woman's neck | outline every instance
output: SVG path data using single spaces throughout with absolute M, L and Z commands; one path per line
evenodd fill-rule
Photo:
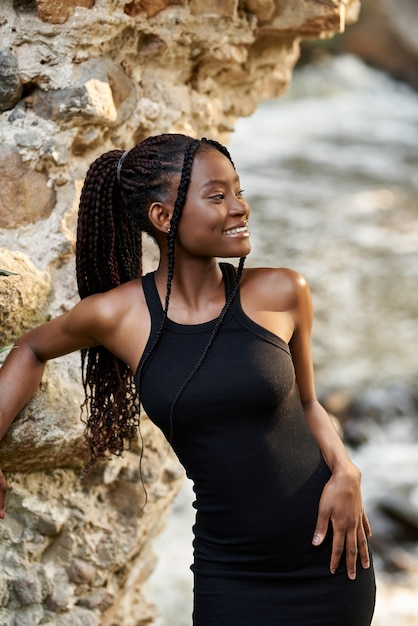
M 169 306 L 169 318 L 180 323 L 200 323 L 216 318 L 219 314 L 225 302 L 225 291 L 222 271 L 216 259 L 197 259 L 187 263 L 176 259 Z M 165 302 L 168 272 L 168 263 L 162 259 L 155 273 L 155 280 L 161 301 Z

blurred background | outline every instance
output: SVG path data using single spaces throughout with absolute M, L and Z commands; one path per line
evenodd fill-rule
M 315 311 L 313 346 L 318 394 L 329 411 L 338 418 L 352 457 L 362 470 L 365 504 L 372 524 L 378 595 L 374 626 L 418 626 L 418 334 L 418 0 L 363 0 L 360 21 L 331 40 L 304 42 L 291 87 L 284 98 L 263 103 L 251 117 L 239 120 L 229 146 L 252 210 L 251 227 L 253 249 L 247 265 L 290 266 L 303 273 L 310 283 Z M 190 626 L 192 576 L 188 569 L 192 559 L 191 530 L 193 518 L 191 486 L 186 482 L 175 504 L 169 525 L 155 546 L 160 562 L 150 582 L 152 595 L 162 614 L 156 626 Z

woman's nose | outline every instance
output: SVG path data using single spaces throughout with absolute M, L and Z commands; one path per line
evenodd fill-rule
M 234 196 L 230 206 L 230 214 L 235 215 L 243 215 L 248 216 L 250 212 L 250 210 L 249 206 L 245 200 L 245 199 Z

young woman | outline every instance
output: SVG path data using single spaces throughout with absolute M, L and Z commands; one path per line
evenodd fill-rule
M 332 423 L 315 396 L 310 343 L 312 312 L 308 286 L 302 276 L 289 269 L 244 269 L 244 259 L 250 253 L 249 209 L 228 151 L 217 142 L 174 134 L 150 137 L 125 154 L 115 150 L 102 155 L 90 167 L 81 195 L 77 243 L 77 275 L 81 301 L 69 312 L 25 334 L 10 353 L 1 371 L 0 437 L 37 388 L 46 360 L 81 349 L 83 376 L 89 415 L 86 432 L 93 464 L 109 452 L 120 453 L 139 425 L 138 404 L 140 400 L 151 419 L 161 428 L 194 483 L 197 509 L 194 548 L 195 600 L 193 622 L 195 626 L 365 626 L 371 624 L 376 590 L 367 541 L 371 531 L 362 505 L 359 471 L 351 462 Z M 141 278 L 141 233 L 152 235 L 161 252 L 158 270 Z M 240 258 L 238 270 L 216 258 Z M 5 480 L 1 474 L 1 506 L 4 515 Z

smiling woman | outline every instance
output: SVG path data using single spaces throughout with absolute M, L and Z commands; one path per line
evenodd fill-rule
M 190 182 L 179 228 L 176 244 L 176 260 L 181 259 L 181 255 L 187 251 L 197 257 L 207 258 L 214 257 L 245 257 L 251 251 L 248 227 L 249 207 L 244 198 L 239 178 L 230 159 L 217 150 L 205 148 L 196 154 L 191 171 Z M 166 218 L 171 219 L 169 209 Z
M 371 531 L 362 505 L 359 470 L 352 464 L 328 415 L 316 399 L 310 345 L 312 310 L 307 282 L 293 269 L 244 268 L 244 259 L 250 253 L 249 212 L 230 153 L 217 142 L 178 135 L 162 135 L 146 139 L 126 153 L 111 151 L 97 159 L 88 171 L 81 196 L 77 238 L 77 276 L 81 301 L 69 312 L 23 335 L 0 371 L 0 437 L 39 384 L 46 360 L 81 348 L 86 407 L 90 410 L 85 431 L 93 465 L 109 452 L 120 455 L 139 425 L 139 402 L 167 438 L 194 483 L 196 513 L 193 572 L 195 577 L 193 622 L 195 626 L 260 626 L 308 624 L 312 626 L 369 626 L 374 608 L 375 586 L 367 540 Z M 161 252 L 157 270 L 141 278 L 141 238 L 143 231 L 154 238 Z M 4 509 L 5 480 L 0 471 L 0 507 Z M 239 258 L 238 269 L 229 263 L 219 263 L 217 258 Z

